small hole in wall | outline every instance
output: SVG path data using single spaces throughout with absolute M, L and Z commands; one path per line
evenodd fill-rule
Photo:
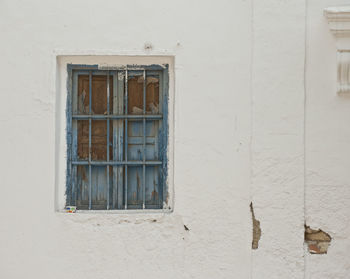
M 153 49 L 153 45 L 149 42 L 146 42 L 144 45 L 144 50 L 149 51 L 151 51 Z

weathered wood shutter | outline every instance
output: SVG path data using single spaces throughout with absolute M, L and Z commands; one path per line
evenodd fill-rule
M 163 83 L 163 71 L 145 70 L 115 70 L 111 71 L 85 70 L 72 71 L 71 113 L 67 113 L 71 119 L 71 143 L 69 147 L 68 157 L 70 161 L 68 167 L 69 178 L 67 182 L 67 205 L 75 205 L 80 209 L 158 209 L 163 207 L 165 178 L 166 172 L 166 128 L 163 108 L 166 104 Z

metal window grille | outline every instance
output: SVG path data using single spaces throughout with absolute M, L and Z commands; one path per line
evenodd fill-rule
M 166 181 L 167 173 L 167 149 L 168 127 L 167 115 L 168 101 L 168 66 L 128 66 L 121 68 L 101 70 L 96 66 L 68 65 L 67 134 L 67 175 L 66 204 L 82 210 L 141 209 L 162 209 L 166 206 L 167 185 Z

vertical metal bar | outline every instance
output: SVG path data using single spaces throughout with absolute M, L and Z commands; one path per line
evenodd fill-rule
M 162 146 L 161 159 L 163 163 L 162 165 L 161 178 L 162 188 L 162 193 L 161 197 L 162 197 L 160 208 L 164 208 L 167 194 L 168 190 L 166 182 L 166 178 L 168 174 L 167 171 L 167 156 L 168 136 L 167 138 L 168 132 L 168 107 L 169 77 L 169 73 L 167 68 L 166 70 L 162 72 L 161 77 L 161 88 L 160 92 L 162 97 L 162 107 L 160 111 L 164 118 L 160 121 L 162 126 L 162 134 L 161 132 L 162 137 L 161 142 L 162 140 Z
M 72 155 L 72 138 L 73 140 L 72 131 L 72 122 L 73 124 L 72 114 L 75 112 L 72 112 L 72 106 L 73 96 L 72 92 L 73 86 L 73 72 L 69 67 L 68 70 L 68 85 L 69 83 L 68 89 L 67 102 L 68 110 L 66 111 L 66 115 L 68 123 L 67 130 L 67 134 L 66 138 L 68 147 L 67 154 L 67 171 L 66 176 L 67 184 L 66 182 L 67 191 L 66 206 L 71 205 L 72 197 L 72 167 L 73 169 L 72 160 L 73 160 Z
M 89 115 L 90 113 L 89 122 L 89 210 L 91 210 L 92 204 L 92 191 L 91 164 L 91 125 L 92 125 L 91 121 L 92 109 L 91 110 L 92 104 L 92 71 L 89 71 Z
M 124 209 L 123 197 L 124 199 L 124 175 L 123 171 L 125 166 L 113 166 L 114 173 L 113 180 L 114 187 L 113 188 L 113 209 Z M 114 79 L 113 83 L 114 85 L 114 89 L 113 96 L 114 94 L 113 110 L 113 114 L 124 114 L 124 91 L 125 87 L 124 78 L 124 72 L 118 71 L 114 74 Z M 113 157 L 114 161 L 123 161 L 124 145 L 124 120 L 118 119 L 120 120 L 113 120 L 113 133 L 114 145 L 113 147 L 114 153 Z
M 109 210 L 110 196 L 110 187 L 109 174 L 109 170 L 110 166 L 107 164 L 106 170 L 107 178 L 107 210 Z M 110 113 L 110 102 L 109 104 L 110 98 L 110 92 L 109 75 L 109 71 L 107 71 L 107 115 L 111 114 Z M 109 162 L 109 144 L 110 125 L 110 121 L 108 117 L 107 122 L 107 162 Z
M 73 159 L 73 161 L 77 160 L 77 155 L 78 147 L 77 149 L 78 143 L 77 145 L 78 129 L 78 121 L 76 120 L 72 120 L 72 117 L 70 117 L 71 122 L 70 125 L 72 133 L 72 146 L 71 155 Z M 78 75 L 75 73 L 73 73 L 72 82 L 72 108 L 73 114 L 77 114 L 78 101 Z M 71 167 L 72 173 L 71 181 L 72 185 L 72 195 L 70 205 L 78 206 L 77 205 L 78 194 L 77 183 L 77 166 L 73 166 Z
M 147 86 L 146 79 L 146 72 L 144 69 L 143 74 L 143 178 L 142 182 L 143 194 L 143 209 L 145 209 L 145 205 L 146 189 L 146 168 L 145 164 L 146 158 L 146 121 L 145 117 L 146 111 L 146 84 Z
M 126 117 L 125 119 L 125 128 L 124 153 L 125 163 L 126 161 L 125 169 L 124 173 L 125 177 L 124 181 L 125 185 L 125 209 L 127 209 L 128 199 L 127 201 L 128 183 L 127 178 L 128 178 L 127 174 L 128 168 L 127 161 L 128 163 L 128 153 L 127 155 L 128 147 L 128 121 Z M 128 113 L 128 71 L 126 68 L 125 73 L 125 87 L 124 114 L 127 115 Z

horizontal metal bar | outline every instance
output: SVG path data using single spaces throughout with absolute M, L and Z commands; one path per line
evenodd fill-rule
M 131 145 L 142 145 L 143 143 L 143 137 L 132 137 L 128 139 L 128 144 Z M 148 136 L 150 137 L 146 137 L 146 144 L 150 144 L 154 145 L 156 141 L 155 138 L 156 137 Z
M 108 70 L 93 70 L 91 71 L 93 76 L 106 76 L 108 73 L 109 72 L 111 76 L 116 75 L 117 72 L 121 72 L 123 71 L 113 70 L 106 71 Z M 148 70 L 147 72 L 147 76 L 152 77 L 158 77 L 159 79 L 160 71 L 154 70 L 153 70 Z M 134 70 L 136 71 L 131 71 L 128 74 L 129 77 L 138 77 L 142 76 L 142 70 Z M 89 75 L 89 70 L 77 69 L 79 70 L 74 70 L 74 74 L 79 75 Z
M 117 71 L 110 71 L 95 70 L 91 70 L 77 69 L 79 70 L 74 70 L 74 73 L 78 75 L 89 75 L 90 70 L 93 76 L 107 76 L 109 71 L 110 74 L 111 75 L 115 75 Z
M 150 71 L 148 70 L 159 71 L 165 70 L 168 68 L 168 64 L 164 64 L 144 65 L 132 65 L 118 66 L 90 65 L 81 65 L 69 64 L 68 67 L 72 70 L 83 70 L 81 71 L 90 70 L 106 71 L 108 70 L 112 71 L 114 70 L 121 71 L 125 70 L 132 71 L 141 71 L 145 70 Z
M 68 70 L 83 70 L 87 71 L 92 70 L 98 70 L 98 65 L 96 64 L 92 65 L 78 64 L 68 64 L 67 67 Z
M 91 161 L 90 163 L 91 165 L 100 166 L 109 166 L 107 165 L 116 166 L 122 165 L 137 166 L 142 165 L 144 164 L 149 166 L 158 165 L 162 165 L 162 161 L 119 161 Z M 75 165 L 89 165 L 89 161 L 73 161 L 72 164 Z
M 114 119 L 162 119 L 163 117 L 163 115 L 156 115 L 146 114 L 144 115 L 73 115 L 72 118 L 75 119 L 79 120 L 90 119 Z

